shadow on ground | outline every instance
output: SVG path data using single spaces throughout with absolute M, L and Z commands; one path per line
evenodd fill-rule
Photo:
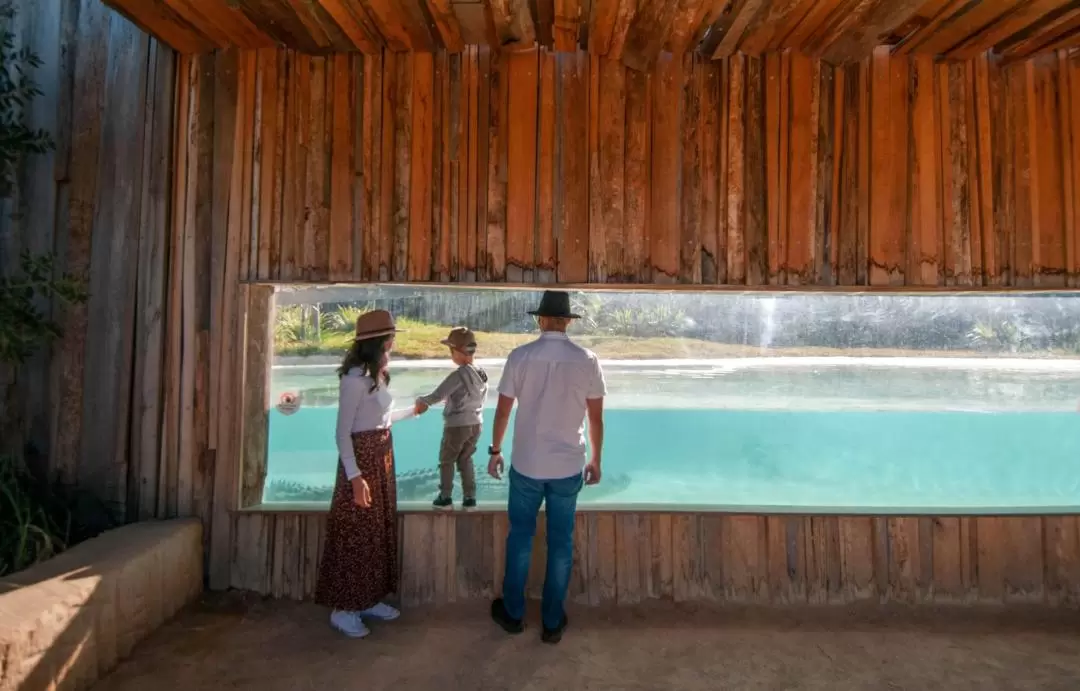
M 862 691 L 882 689 L 939 690 L 1074 690 L 1080 688 L 1080 616 L 1075 612 L 841 609 L 753 610 L 651 605 L 632 609 L 571 611 L 571 626 L 560 646 L 541 645 L 535 623 L 522 635 L 508 638 L 487 619 L 485 606 L 409 610 L 396 622 L 372 625 L 373 635 L 362 641 L 343 639 L 327 627 L 325 610 L 312 605 L 263 600 L 240 594 L 209 596 L 153 636 L 96 690 L 105 691 L 230 689 L 268 691 L 334 689 L 445 691 L 697 689 Z

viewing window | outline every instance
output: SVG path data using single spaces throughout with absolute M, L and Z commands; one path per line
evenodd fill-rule
M 570 337 L 599 355 L 608 383 L 602 483 L 581 491 L 582 508 L 880 513 L 1046 513 L 1075 511 L 1080 504 L 1080 296 L 1074 294 L 934 294 L 748 293 L 679 290 L 666 292 L 595 291 L 573 293 L 573 303 L 582 318 L 571 326 Z M 356 315 L 375 307 L 391 310 L 404 332 L 395 339 L 390 390 L 398 408 L 431 391 L 454 367 L 440 342 L 452 326 L 468 325 L 479 337 L 478 364 L 488 372 L 491 384 L 476 467 L 480 508 L 505 509 L 508 484 L 486 476 L 486 454 L 503 360 L 512 349 L 536 337 L 536 321 L 526 313 L 538 304 L 541 291 L 482 288 L 335 285 L 276 287 L 270 312 L 273 359 L 268 377 L 265 457 L 246 458 L 245 483 L 258 482 L 264 508 L 329 503 L 338 463 L 334 437 L 338 384 L 335 371 L 352 339 Z M 401 509 L 427 509 L 437 492 L 442 410 L 434 408 L 426 415 L 393 426 Z M 504 446 L 509 460 L 513 454 L 512 424 Z M 455 478 L 455 502 L 460 507 L 460 478 Z

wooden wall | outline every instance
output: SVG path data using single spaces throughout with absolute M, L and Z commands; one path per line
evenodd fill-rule
M 710 60 L 665 54 L 650 74 L 637 73 L 606 57 L 535 50 L 501 55 L 482 47 L 455 54 L 403 54 L 314 57 L 270 49 L 217 56 L 239 64 L 237 133 L 244 145 L 234 163 L 244 169 L 240 205 L 244 211 L 241 279 L 283 281 L 337 280 L 692 283 L 737 285 L 952 286 L 1064 287 L 1078 285 L 1076 200 L 1080 176 L 1074 132 L 1079 113 L 1080 67 L 1062 52 L 1005 67 L 994 57 L 937 65 L 931 57 L 890 56 L 887 47 L 860 63 L 838 68 L 792 53 Z
M 248 312 L 249 299 L 263 291 L 255 282 L 404 281 L 712 283 L 733 285 L 964 286 L 1063 286 L 1077 283 L 1073 118 L 1080 113 L 1071 96 L 1079 69 L 1062 54 L 1005 67 L 985 57 L 950 66 L 881 52 L 859 64 L 837 69 L 792 53 L 711 61 L 664 56 L 648 76 L 598 56 L 531 51 L 502 56 L 481 47 L 460 53 L 309 56 L 270 48 L 178 57 L 176 180 L 166 309 L 181 318 L 167 320 L 161 448 L 168 452 L 153 495 L 160 515 L 195 513 L 209 524 L 210 587 L 249 582 L 245 573 L 272 574 L 278 560 L 292 573 L 303 553 L 294 519 L 238 515 L 242 449 L 257 448 L 265 409 L 245 405 L 235 391 L 255 392 L 266 371 L 244 364 L 244 350 L 267 326 Z M 1027 547 L 1014 539 L 1001 549 Z
M 265 333 L 266 281 L 368 280 L 776 285 L 1076 286 L 1077 119 L 1080 70 L 1061 53 L 1005 67 L 986 58 L 950 65 L 880 53 L 861 63 L 837 69 L 792 53 L 709 61 L 664 55 L 649 75 L 594 55 L 526 52 L 504 57 L 483 48 L 447 54 L 312 57 L 270 49 L 177 57 L 94 0 L 41 0 L 27 16 L 25 35 L 46 61 L 40 79 L 47 93 L 30 116 L 57 135 L 57 152 L 26 165 L 15 207 L 29 211 L 0 233 L 5 267 L 21 247 L 59 251 L 64 269 L 88 276 L 91 302 L 59 313 L 66 337 L 17 374 L 18 420 L 58 478 L 98 493 L 128 520 L 195 514 L 207 523 L 210 585 L 299 596 L 311 588 L 324 518 L 318 515 L 238 513 L 242 447 L 257 435 L 238 391 L 254 392 L 266 374 L 247 347 Z M 1080 581 L 1076 518 L 909 519 L 584 513 L 574 593 L 588 603 L 655 596 L 785 600 L 879 597 L 1075 598 Z M 505 518 L 487 514 L 467 517 L 402 517 L 406 601 L 488 596 L 495 589 Z
M 1080 604 L 1080 520 L 1076 517 L 863 517 L 590 512 L 578 514 L 570 599 L 580 605 L 631 604 L 652 599 L 763 604 L 838 604 L 862 601 L 912 603 L 1023 603 L 1074 607 Z M 406 605 L 486 600 L 500 594 L 507 527 L 506 514 L 456 514 L 416 513 L 401 516 L 402 565 L 401 598 Z M 277 597 L 304 599 L 313 596 L 326 516 L 309 513 L 242 514 L 233 517 L 237 541 L 232 557 L 231 586 Z M 539 598 L 544 572 L 543 523 L 541 519 L 530 572 L 529 594 Z
M 30 458 L 46 466 L 52 478 L 87 489 L 108 503 L 119 518 L 153 517 L 167 508 L 154 499 L 160 470 L 170 455 L 158 445 L 161 420 L 163 333 L 169 315 L 162 306 L 170 239 L 169 205 L 174 127 L 174 53 L 96 0 L 37 0 L 18 5 L 17 41 L 37 52 L 43 63 L 33 76 L 43 92 L 24 115 L 29 123 L 53 134 L 56 151 L 28 158 L 19 171 L 15 193 L 0 215 L 0 275 L 10 275 L 21 251 L 58 254 L 57 269 L 85 278 L 90 301 L 70 308 L 45 302 L 41 306 L 62 324 L 65 336 L 17 371 L 0 372 L 9 387 L 0 403 L 5 447 L 31 446 Z M 156 485 L 150 494 L 142 487 Z

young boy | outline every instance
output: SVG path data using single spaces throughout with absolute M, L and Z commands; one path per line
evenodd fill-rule
M 488 377 L 486 372 L 472 364 L 477 345 L 473 332 L 465 327 L 456 327 L 441 343 L 449 347 L 452 360 L 458 367 L 430 394 L 417 399 L 417 411 L 422 414 L 430 406 L 445 401 L 444 416 L 444 430 L 439 454 L 440 476 L 440 491 L 432 506 L 440 511 L 453 509 L 452 493 L 455 466 L 460 473 L 463 487 L 463 509 L 468 510 L 476 507 L 476 485 L 473 458 L 481 432 L 483 409 L 488 390 Z

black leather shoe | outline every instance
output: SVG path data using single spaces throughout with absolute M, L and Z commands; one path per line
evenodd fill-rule
M 524 625 L 521 620 L 510 617 L 505 608 L 504 601 L 500 598 L 494 600 L 491 605 L 491 618 L 505 631 L 510 634 L 518 634 L 524 631 Z
M 558 627 L 554 629 L 550 629 L 544 628 L 541 635 L 542 642 L 550 644 L 556 644 L 560 642 L 563 634 L 568 624 L 568 617 L 564 614 L 562 621 Z

